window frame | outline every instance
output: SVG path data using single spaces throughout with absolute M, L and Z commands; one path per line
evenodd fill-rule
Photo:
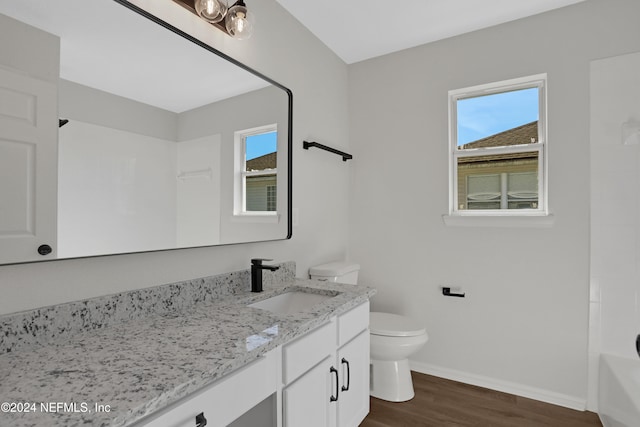
M 449 115 L 449 216 L 470 217 L 506 217 L 549 216 L 548 201 L 548 171 L 547 104 L 547 73 L 535 75 L 485 84 L 448 91 Z M 530 209 L 459 209 L 458 202 L 458 159 L 463 158 L 517 153 L 537 151 L 538 159 L 538 207 Z M 503 147 L 485 147 L 463 150 L 459 150 L 457 144 L 457 101 L 464 99 L 525 89 L 538 88 L 538 107 L 539 111 L 538 126 L 538 142 L 534 143 Z
M 269 124 L 252 128 L 236 131 L 234 133 L 235 170 L 234 173 L 234 210 L 233 215 L 238 218 L 243 217 L 279 217 L 277 204 L 275 211 L 246 211 L 246 204 L 247 200 L 246 179 L 248 177 L 276 175 L 276 183 L 278 178 L 278 168 L 261 171 L 246 171 L 246 139 L 251 136 L 273 132 L 277 132 L 277 124 Z M 277 142 L 276 153 L 278 153 L 280 144 Z

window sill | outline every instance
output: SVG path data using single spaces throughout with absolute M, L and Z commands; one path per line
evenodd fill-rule
M 232 222 L 251 223 L 280 223 L 280 214 L 274 213 L 252 213 L 250 214 L 237 214 L 232 216 Z
M 476 215 L 472 216 L 468 215 L 442 215 L 443 221 L 446 226 L 461 227 L 489 227 L 512 228 L 548 228 L 553 226 L 556 218 L 551 214 L 545 215 L 529 215 L 507 216 L 500 216 L 496 215 L 488 216 Z

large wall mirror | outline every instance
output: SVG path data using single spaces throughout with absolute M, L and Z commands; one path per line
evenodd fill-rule
M 0 0 L 0 264 L 15 263 L 284 239 L 291 237 L 291 92 L 283 86 L 120 0 Z M 175 5 L 177 13 L 190 13 L 170 0 L 160 0 Z

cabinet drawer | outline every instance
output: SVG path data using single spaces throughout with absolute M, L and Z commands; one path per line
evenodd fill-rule
M 369 301 L 366 302 L 343 314 L 338 317 L 338 347 L 342 346 L 363 331 L 369 328 Z
M 335 320 L 332 321 L 303 336 L 292 343 L 285 346 L 283 350 L 283 383 L 288 384 L 322 360 L 331 354 L 336 349 L 336 329 Z
M 208 421 L 207 426 L 226 426 L 241 415 L 248 411 L 270 395 L 277 391 L 277 373 L 279 360 L 279 348 L 269 352 L 263 357 L 197 392 L 143 420 L 135 426 L 146 427 L 190 427 L 195 426 L 195 416 L 203 412 Z

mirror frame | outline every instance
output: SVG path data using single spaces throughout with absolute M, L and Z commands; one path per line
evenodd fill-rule
M 115 2 L 161 26 L 188 41 L 248 72 L 282 90 L 287 94 L 288 101 L 287 124 L 287 177 L 286 181 L 287 189 L 286 193 L 287 205 L 286 209 L 287 217 L 287 235 L 282 238 L 225 243 L 209 245 L 154 249 L 142 251 L 123 252 L 63 258 L 21 261 L 6 263 L 0 263 L 0 267 L 4 266 L 80 259 L 116 256 L 190 249 L 227 246 L 272 241 L 288 240 L 292 237 L 293 221 L 292 216 L 293 210 L 292 206 L 293 184 L 293 146 L 292 139 L 293 125 L 292 121 L 293 115 L 293 92 L 288 88 L 228 55 L 164 21 L 156 16 L 138 6 L 133 4 L 126 0 L 111 0 Z

